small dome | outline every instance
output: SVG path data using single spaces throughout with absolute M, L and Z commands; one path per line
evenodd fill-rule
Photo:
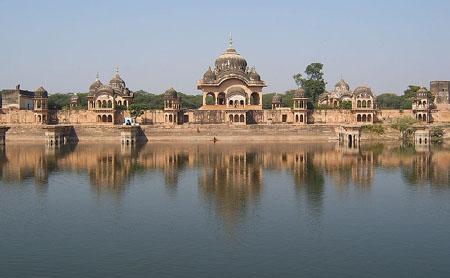
M 35 97 L 40 98 L 46 98 L 48 97 L 48 93 L 42 86 L 37 89 L 36 89 L 35 93 Z
M 99 79 L 97 79 L 90 85 L 89 90 L 90 92 L 94 92 L 95 91 L 100 87 L 103 85 Z
M 171 88 L 165 91 L 164 95 L 164 99 L 174 99 L 178 98 L 177 92 L 172 86 Z
M 303 88 L 299 88 L 294 91 L 293 98 L 305 98 L 305 90 Z
M 428 98 L 428 92 L 426 88 L 422 87 L 417 91 L 416 95 L 418 99 L 419 98 Z
M 370 88 L 369 87 L 361 86 L 357 88 L 356 88 L 353 93 L 355 97 L 366 98 L 373 98 L 373 94 Z
M 115 89 L 124 89 L 126 86 L 125 82 L 123 81 L 118 72 L 118 70 L 116 70 L 116 73 L 111 80 L 110 79 L 109 85 Z
M 250 80 L 253 81 L 261 81 L 261 79 L 260 75 L 256 72 L 255 68 L 253 68 L 249 75 Z
M 335 89 L 337 92 L 341 92 L 348 91 L 350 90 L 350 86 L 349 85 L 345 80 L 341 79 L 338 83 L 335 84 Z
M 215 74 L 211 69 L 211 68 L 210 66 L 206 72 L 205 72 L 203 76 L 203 80 L 206 82 L 211 82 L 215 80 L 216 79 L 216 75 Z
M 282 96 L 278 94 L 275 94 L 272 98 L 272 104 L 281 104 L 282 102 Z
M 70 102 L 74 102 L 78 101 L 79 98 L 77 94 L 73 94 L 75 95 L 72 95 L 70 100 L 72 101 Z

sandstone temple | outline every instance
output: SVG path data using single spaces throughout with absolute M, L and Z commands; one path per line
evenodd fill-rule
M 292 95 L 292 107 L 283 107 L 282 95 L 274 94 L 271 103 L 271 109 L 262 109 L 263 91 L 267 85 L 255 68 L 249 67 L 245 58 L 239 54 L 230 38 L 228 47 L 214 62 L 213 67 L 209 66 L 196 85 L 203 96 L 202 106 L 198 109 L 187 109 L 182 106 L 181 97 L 173 87 L 164 92 L 164 108 L 160 110 L 147 110 L 136 117 L 136 122 L 142 125 L 160 125 L 171 126 L 197 124 L 258 125 L 282 124 L 287 125 L 342 124 L 369 125 L 375 123 L 388 122 L 400 117 L 410 116 L 423 123 L 442 122 L 450 122 L 450 100 L 449 93 L 450 81 L 431 81 L 430 90 L 435 101 L 429 96 L 427 88 L 421 88 L 415 96 L 410 110 L 380 110 L 377 106 L 376 97 L 369 86 L 359 86 L 352 90 L 350 85 L 341 78 L 330 92 L 326 91 L 319 97 L 316 109 L 311 109 L 310 101 L 303 88 L 297 88 Z M 57 124 L 122 125 L 125 118 L 131 117 L 128 107 L 134 102 L 134 95 L 119 74 L 118 68 L 109 82 L 103 84 L 98 77 L 88 88 L 87 109 L 80 109 L 78 97 L 74 94 L 70 100 L 70 109 L 60 110 L 51 110 L 48 106 L 48 93 L 42 86 L 33 91 L 24 90 L 18 85 L 15 89 L 3 90 L 0 100 L 0 124 Z

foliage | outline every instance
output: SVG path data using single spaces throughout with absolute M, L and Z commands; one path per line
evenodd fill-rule
M 393 93 L 385 93 L 378 96 L 377 97 L 377 103 L 379 108 L 384 109 L 399 109 L 402 107 L 402 103 L 403 99 L 402 96 L 399 96 Z
M 270 109 L 272 106 L 272 99 L 275 94 L 276 93 L 267 93 L 262 95 L 262 103 L 263 109 Z
M 378 124 L 379 125 L 364 125 L 362 128 L 363 131 L 370 133 L 372 133 L 380 135 L 384 134 L 385 131 L 383 126 Z
M 342 101 L 340 105 L 340 107 L 341 109 L 350 110 L 352 109 L 352 102 L 350 101 Z
M 431 130 L 431 142 L 437 144 L 441 144 L 443 143 L 444 131 L 442 128 L 438 127 L 433 127 Z
M 407 117 L 397 118 L 391 126 L 393 128 L 398 130 L 403 133 L 404 132 L 408 129 L 412 127 L 417 121 L 413 118 L 408 116 Z
M 307 66 L 305 71 L 306 77 L 299 73 L 294 75 L 293 77 L 297 85 L 303 88 L 305 91 L 306 96 L 310 98 L 313 104 L 315 104 L 320 94 L 322 94 L 325 90 L 326 83 L 323 77 L 324 74 L 322 70 L 324 65 L 320 63 L 312 63 Z
M 54 94 L 50 94 L 48 97 L 48 105 L 49 109 L 54 109 L 58 110 L 65 109 L 69 108 L 70 98 L 71 100 L 71 96 L 70 94 L 56 93 Z

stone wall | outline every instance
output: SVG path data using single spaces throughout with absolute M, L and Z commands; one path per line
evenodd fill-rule
M 30 110 L 23 110 L 4 108 L 5 109 L 0 109 L 0 124 L 34 124 L 35 122 L 35 116 L 34 111 Z
M 329 109 L 331 110 L 316 110 L 312 112 L 311 116 L 311 120 L 313 123 L 320 124 L 351 124 L 356 122 L 355 116 L 356 115 L 352 114 L 351 110 L 333 110 Z

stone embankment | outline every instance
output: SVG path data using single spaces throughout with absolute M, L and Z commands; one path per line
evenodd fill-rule
M 257 125 L 237 126 L 222 124 L 218 125 L 214 124 L 206 125 L 187 124 L 178 126 L 150 125 L 141 125 L 142 133 L 146 137 L 148 141 L 208 141 L 216 139 L 222 141 L 288 141 L 292 142 L 299 141 L 333 141 L 338 140 L 338 136 L 337 131 L 340 125 L 308 125 L 304 126 L 284 125 Z M 90 141 L 94 142 L 109 141 L 120 141 L 120 126 L 102 125 L 73 125 L 73 130 L 72 134 L 76 137 L 78 141 Z M 16 141 L 45 142 L 45 131 L 42 125 L 25 125 L 7 125 L 11 128 L 7 131 L 6 141 Z M 363 131 L 361 140 L 399 140 L 399 132 L 385 125 L 385 132 L 381 135 Z M 450 126 L 443 126 L 445 133 L 445 138 L 450 140 Z

